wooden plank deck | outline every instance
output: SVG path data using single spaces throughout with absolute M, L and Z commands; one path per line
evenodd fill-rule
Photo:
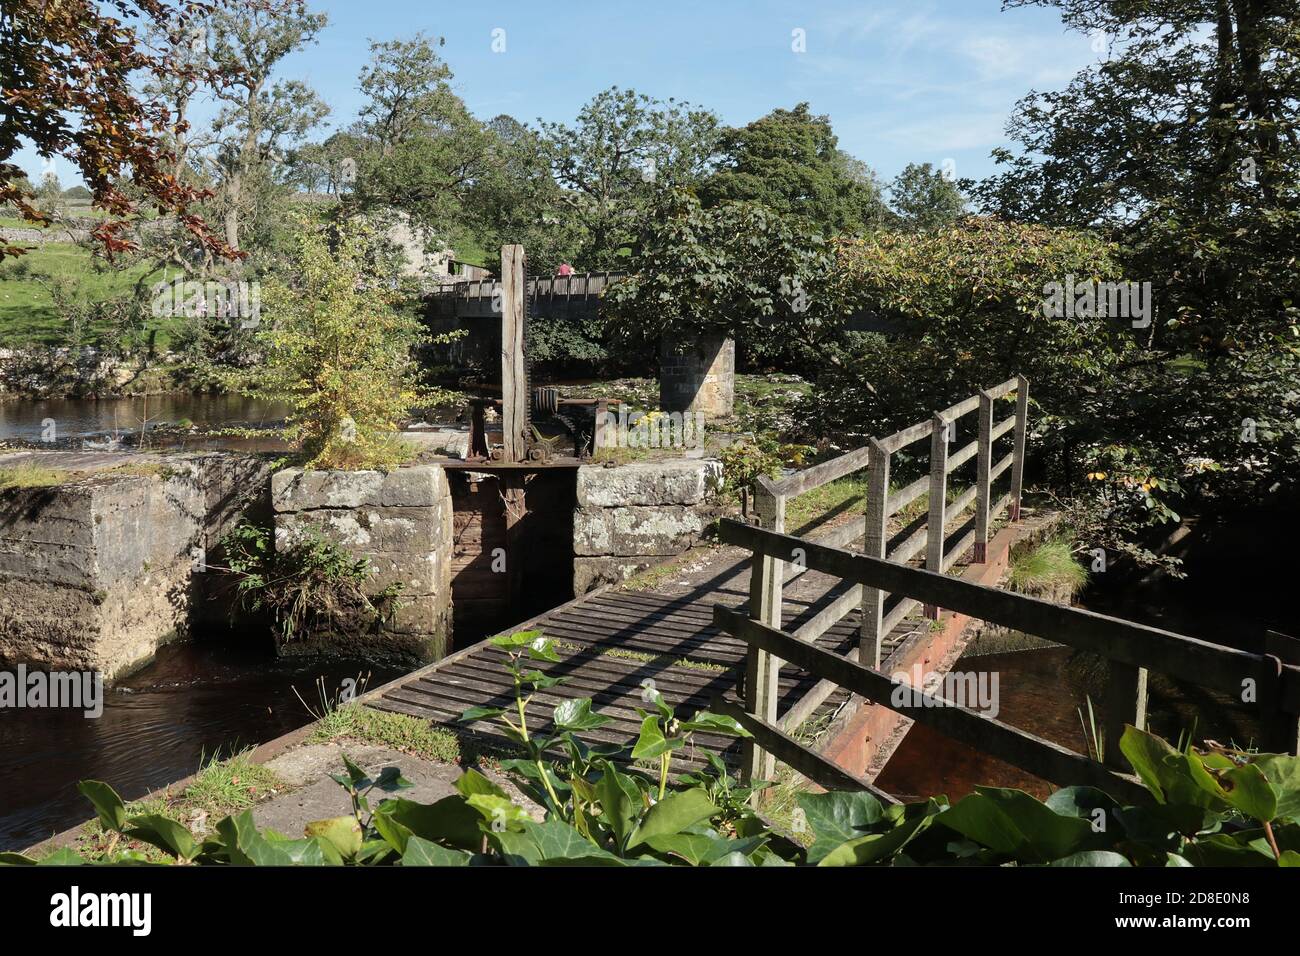
M 683 717 L 709 706 L 714 697 L 734 689 L 743 664 L 744 644 L 720 632 L 711 622 L 714 603 L 735 607 L 742 603 L 725 589 L 718 592 L 680 597 L 652 591 L 597 591 L 576 599 L 515 629 L 538 629 L 555 641 L 559 663 L 534 662 L 547 675 L 565 678 L 563 683 L 535 695 L 526 712 L 530 728 L 547 731 L 553 708 L 564 698 L 592 697 L 594 710 L 612 719 L 610 723 L 583 736 L 589 740 L 632 745 L 641 725 L 636 709 L 649 707 L 643 697 L 648 680 Z M 513 682 L 504 667 L 506 653 L 485 640 L 366 696 L 370 707 L 426 718 L 436 725 L 467 732 L 488 742 L 506 742 L 498 726 L 491 723 L 460 724 L 459 715 L 471 706 L 514 707 Z M 739 743 L 731 737 L 697 734 L 675 762 L 679 770 L 703 763 L 702 747 L 718 752 L 730 763 L 739 758 Z M 853 612 L 816 641 L 818 645 L 841 654 L 857 644 L 859 613 Z M 803 670 L 783 667 L 780 682 L 782 713 L 810 690 L 818 680 Z M 837 595 L 832 591 L 812 600 L 787 599 L 785 625 L 790 631 L 800 626 Z M 891 653 L 927 622 L 908 618 L 888 636 L 883 653 Z M 812 721 L 834 713 L 847 701 L 847 692 L 838 690 L 811 717 Z

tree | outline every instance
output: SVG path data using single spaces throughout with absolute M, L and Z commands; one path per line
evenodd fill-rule
M 700 192 L 706 204 L 734 201 L 752 201 L 764 204 L 780 215 L 800 215 L 825 234 L 860 231 L 884 222 L 888 213 L 870 169 L 840 150 L 828 116 L 813 116 L 807 103 L 799 103 L 793 110 L 777 109 L 747 126 L 723 130 L 719 146 L 722 156 L 718 169 L 705 183 Z
M 304 229 L 298 236 L 287 279 L 274 278 L 265 283 L 264 303 L 276 321 L 261 328 L 257 338 L 264 351 L 264 366 L 228 378 L 248 393 L 292 404 L 289 434 L 301 447 L 309 467 L 359 469 L 394 465 L 406 456 L 395 434 L 401 421 L 424 395 L 414 349 L 427 340 L 418 319 L 397 309 L 397 297 L 389 282 L 392 266 L 383 264 L 383 243 L 362 222 L 343 221 L 332 234 L 324 229 Z
M 612 87 L 597 95 L 580 110 L 574 125 L 540 121 L 541 144 L 555 180 L 563 187 L 562 199 L 569 207 L 574 220 L 582 223 L 587 231 L 579 253 L 580 264 L 588 268 L 617 268 L 638 220 L 656 191 L 695 184 L 704 176 L 713 162 L 719 127 L 717 117 L 711 112 L 671 99 L 665 102 L 628 90 Z
M 451 72 L 435 51 L 443 43 L 418 35 L 414 40 L 371 43 L 371 63 L 360 72 L 360 87 L 370 100 L 361 110 L 361 128 L 371 146 L 361 155 L 355 194 L 363 208 L 390 207 L 404 211 L 422 226 L 448 236 L 462 227 L 464 194 L 484 171 L 490 138 L 450 86 Z
M 27 220 L 43 224 L 49 219 L 31 203 L 21 170 L 9 160 L 25 141 L 45 156 L 62 155 L 76 166 L 96 201 L 111 216 L 95 227 L 94 238 L 110 254 L 135 247 L 123 234 L 143 201 L 175 216 L 208 248 L 224 254 L 230 251 L 211 231 L 195 209 L 205 194 L 177 179 L 164 137 L 185 127 L 161 99 L 138 91 L 134 81 L 141 76 L 163 79 L 194 75 L 202 69 L 176 53 L 192 43 L 194 26 L 215 7 L 230 1 L 194 2 L 187 0 L 67 0 L 56 4 L 39 0 L 13 0 L 0 9 L 0 34 L 5 54 L 0 59 L 0 86 L 7 106 L 0 118 L 0 205 L 11 205 Z M 159 31 L 168 41 L 158 46 L 147 46 L 132 20 Z M 24 251 L 12 244 L 0 244 L 0 259 Z M 128 181 L 141 198 L 132 198 L 126 186 Z
M 1018 106 L 1008 130 L 1023 148 L 1019 155 L 1001 149 L 994 154 L 1004 170 L 972 190 L 984 209 L 1043 223 L 1094 224 L 1118 240 L 1126 274 L 1157 289 L 1154 320 L 1143 334 L 1147 350 L 1143 378 L 1131 389 L 1132 404 L 1145 410 L 1128 425 L 1191 460 L 1208 459 L 1223 464 L 1215 483 L 1234 479 L 1268 488 L 1294 484 L 1300 452 L 1300 307 L 1295 296 L 1295 266 L 1300 254 L 1300 9 L 1284 0 L 1148 0 L 1124 4 L 1092 0 L 1013 0 L 1008 6 L 1053 6 L 1070 26 L 1107 42 L 1104 61 L 1082 72 L 1062 92 L 1029 94 Z
M 582 235 L 581 224 L 574 219 L 572 207 L 564 200 L 561 188 L 552 176 L 545 149 L 537 132 L 509 116 L 501 115 L 486 124 L 488 143 L 483 170 L 468 190 L 465 201 L 466 212 L 473 219 L 480 245 L 491 250 L 510 243 L 522 243 L 527 251 L 530 271 L 547 272 L 575 258 Z
M 777 347 L 796 341 L 816 350 L 843 313 L 835 293 L 835 261 L 830 245 L 800 220 L 780 216 L 764 205 L 748 202 L 725 203 L 706 209 L 689 191 L 677 190 L 661 196 L 645 216 L 630 257 L 631 273 L 605 291 L 604 302 L 609 323 L 618 336 L 629 342 L 658 341 L 660 335 L 688 341 L 702 335 L 742 339 L 754 347 Z
M 211 59 L 218 72 L 232 79 L 215 90 L 224 105 L 214 125 L 214 143 L 208 160 L 218 181 L 218 198 L 227 246 L 239 249 L 243 219 L 257 211 L 268 212 L 264 199 L 275 182 L 273 164 L 282 160 L 282 150 L 300 140 L 328 114 L 328 107 L 304 84 L 298 81 L 272 82 L 273 71 L 286 56 L 313 40 L 328 20 L 325 15 L 308 12 L 305 0 L 278 0 L 241 11 L 218 10 L 211 19 Z
M 913 231 L 924 231 L 949 226 L 962 217 L 965 211 L 966 200 L 955 182 L 928 163 L 919 164 L 911 163 L 893 181 L 889 188 L 891 204 L 903 228 Z

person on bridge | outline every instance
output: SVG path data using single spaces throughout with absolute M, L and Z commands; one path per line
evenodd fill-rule
M 566 262 L 559 265 L 557 272 L 557 276 L 571 276 L 574 272 L 572 266 Z

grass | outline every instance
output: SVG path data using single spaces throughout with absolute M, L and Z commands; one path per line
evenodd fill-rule
M 80 297 L 88 301 L 104 301 L 130 292 L 145 269 L 144 265 L 125 268 L 107 267 L 93 259 L 89 251 L 75 244 L 53 242 L 32 249 L 27 255 L 0 263 L 0 341 L 10 347 L 67 344 L 67 325 L 55 308 L 50 292 L 42 282 L 56 276 L 73 277 Z M 150 318 L 145 322 L 146 331 L 158 330 L 158 347 L 167 348 L 184 318 Z M 109 331 L 105 326 L 92 323 L 85 333 L 89 344 L 94 344 Z
M 310 738 L 314 743 L 329 742 L 346 738 L 384 746 L 424 759 L 446 763 L 457 763 L 461 756 L 460 739 L 451 732 L 431 726 L 428 721 L 405 715 L 374 710 L 357 704 L 350 704 L 330 711 L 318 723 Z
M 786 526 L 796 529 L 793 533 L 798 534 L 806 530 L 805 526 L 832 514 L 865 514 L 867 478 L 864 472 L 838 479 L 811 490 L 789 501 L 787 505 Z
M 249 809 L 267 797 L 285 789 L 283 781 L 269 768 L 252 760 L 251 748 L 224 759 L 214 758 L 207 761 L 179 796 L 164 795 L 127 803 L 127 815 L 156 814 L 165 816 L 187 827 L 199 837 L 206 835 L 224 817 Z M 149 862 L 167 862 L 172 858 L 153 846 L 134 840 L 124 840 L 117 834 L 104 830 L 97 819 L 87 824 L 77 839 L 74 849 L 87 860 L 94 861 L 123 850 L 132 850 L 142 853 Z
M 46 468 L 33 464 L 27 463 L 8 467 L 0 468 L 0 491 L 11 489 L 26 489 L 52 487 L 67 483 L 72 477 L 72 473 L 65 470 Z
M 1062 599 L 1072 599 L 1086 586 L 1089 576 L 1087 569 L 1075 559 L 1070 542 L 1063 539 L 1052 539 L 1044 542 L 1012 559 L 1009 570 L 1008 581 L 1012 589 L 1027 594 L 1051 594 Z
M 784 763 L 777 762 L 776 778 L 764 793 L 760 811 L 775 827 L 806 846 L 813 842 L 814 835 L 806 825 L 800 826 L 796 824 L 797 798 L 800 793 L 810 792 L 808 780 Z M 837 712 L 830 712 L 817 716 L 810 717 L 789 735 L 803 746 L 812 747 L 828 732 Z

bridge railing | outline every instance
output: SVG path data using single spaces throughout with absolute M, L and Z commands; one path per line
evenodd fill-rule
M 866 523 L 848 522 L 812 540 L 829 547 L 843 547 L 863 538 L 863 553 L 903 564 L 924 555 L 928 569 L 945 572 L 973 545 L 977 561 L 985 561 L 991 523 L 1009 509 L 1013 519 L 1019 516 L 1028 410 L 1028 381 L 1020 375 L 955 404 L 924 421 L 776 482 L 762 477 L 754 490 L 754 510 L 760 527 L 784 533 L 787 506 L 794 498 L 839 479 L 867 469 Z M 829 604 L 797 631 L 800 640 L 814 641 L 856 608 L 861 607 L 860 641 L 849 657 L 879 667 L 884 638 L 918 606 L 917 600 L 853 582 L 835 591 Z M 804 564 L 776 561 L 762 571 L 767 579 L 750 593 L 764 595 L 765 604 L 755 607 L 755 617 L 774 627 L 782 627 L 783 586 L 808 570 Z M 891 458 L 926 438 L 930 439 L 930 472 L 900 490 L 891 491 Z M 781 716 L 781 726 L 793 730 L 835 691 L 835 685 L 823 680 Z M 889 520 L 928 493 L 928 509 L 890 537 Z M 958 421 L 979 412 L 975 438 L 953 454 L 948 449 L 958 433 Z M 948 493 L 952 475 L 970 461 L 976 466 L 974 483 L 954 497 Z M 995 403 L 1015 397 L 1015 413 L 995 423 Z M 995 482 L 1009 472 L 1009 490 L 995 501 L 991 499 Z M 1003 437 L 1011 438 L 1011 449 L 995 463 L 994 452 Z M 780 661 L 771 674 L 754 676 L 775 690 Z M 949 531 L 974 504 L 975 514 L 950 535 Z M 938 617 L 938 606 L 926 606 L 927 616 Z
M 824 680 L 1055 784 L 1096 786 L 1123 800 L 1149 799 L 1135 778 L 1118 770 L 1124 765 L 1117 743 L 1125 724 L 1144 727 L 1148 668 L 1200 686 L 1218 690 L 1258 706 L 1262 750 L 1296 753 L 1300 730 L 1300 658 L 1296 640 L 1270 634 L 1264 653 L 1250 652 L 1124 620 L 966 581 L 934 570 L 917 568 L 726 519 L 721 526 L 721 540 L 753 551 L 755 571 L 750 614 L 715 605 L 713 623 L 747 645 L 743 700 L 727 697 L 716 705 L 737 718 L 755 737 L 747 742 L 746 771 L 752 779 L 771 779 L 771 761 L 777 756 L 815 782 L 832 789 L 870 785 L 793 740 L 777 723 L 774 695 L 758 677 L 774 673 L 784 659 Z M 871 666 L 824 649 L 753 612 L 773 601 L 771 576 L 758 570 L 790 560 L 861 587 L 905 595 L 921 602 L 1097 654 L 1109 660 L 1110 674 L 1103 710 L 1106 731 L 1102 762 L 1035 736 L 936 693 L 890 677 Z

